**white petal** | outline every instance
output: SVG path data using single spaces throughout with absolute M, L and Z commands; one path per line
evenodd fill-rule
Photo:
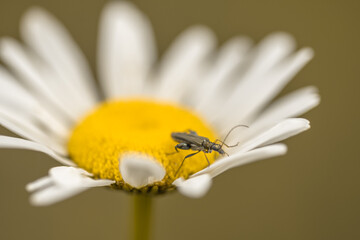
M 239 122 L 247 124 L 249 120 L 263 108 L 272 98 L 276 96 L 303 66 L 313 58 L 313 50 L 309 48 L 303 48 L 275 67 L 267 74 L 261 77 L 262 81 L 260 82 L 256 81 L 250 86 L 243 86 L 239 85 L 238 89 L 234 90 L 233 94 L 225 105 L 222 113 L 226 116 L 230 116 L 232 118 L 226 117 L 222 124 L 228 127 L 234 125 Z M 236 112 L 233 110 L 236 109 Z
M 61 139 L 52 138 L 44 132 L 38 128 L 31 124 L 25 121 L 20 121 L 23 119 L 18 119 L 11 115 L 8 115 L 3 109 L 0 113 L 0 124 L 11 131 L 23 137 L 39 143 L 43 145 L 47 146 L 58 153 L 62 155 L 66 155 L 67 153 L 64 142 L 61 142 Z
M 148 20 L 134 5 L 129 2 L 122 2 L 112 2 L 107 5 L 103 11 L 101 19 L 99 38 L 98 59 L 99 74 L 105 93 L 107 97 L 119 97 L 136 94 L 140 94 L 149 71 L 156 57 L 154 40 L 151 26 Z
M 121 156 L 119 160 L 120 162 L 119 169 L 124 181 L 130 185 L 136 188 L 140 188 L 158 181 L 161 181 L 164 177 L 166 172 L 162 165 L 154 159 L 149 156 L 141 154 L 135 153 L 128 153 Z
M 17 133 L 28 138 L 39 142 L 43 142 L 45 143 L 48 139 L 49 140 L 44 132 L 35 125 L 32 120 L 25 118 L 27 117 L 20 113 L 22 112 L 16 111 L 15 110 L 8 107 L 4 107 L 0 108 L 0 124 Z M 16 131 L 16 129 L 12 129 L 11 125 L 15 126 L 20 130 L 26 134 L 22 134 L 20 131 Z
M 51 131 L 50 135 L 55 134 L 59 138 L 63 138 L 68 136 L 69 128 L 66 123 L 52 116 L 52 114 L 46 109 L 24 88 L 2 67 L 0 65 L 0 109 L 8 115 L 13 115 L 13 117 L 32 124 L 39 124 L 47 130 L 45 131 Z
M 92 75 L 85 57 L 80 50 L 68 32 L 58 20 L 44 9 L 38 7 L 34 7 L 27 11 L 22 20 L 21 25 L 21 33 L 27 44 L 33 48 L 36 52 L 40 56 L 60 75 L 63 83 L 72 86 L 74 92 L 75 90 L 85 106 L 89 108 L 95 104 L 97 99 L 96 89 Z
M 61 92 L 58 92 L 56 88 L 51 88 L 49 85 L 51 79 L 42 79 L 42 78 L 35 66 L 35 59 L 31 58 L 24 48 L 15 40 L 10 38 L 3 38 L 0 44 L 0 55 L 5 63 L 24 81 L 28 88 L 35 92 L 37 97 L 41 98 L 41 102 L 49 108 L 53 110 L 56 115 L 61 118 L 66 116 L 69 120 L 78 121 L 78 116 L 67 107 L 57 96 L 61 96 Z
M 49 176 L 41 178 L 27 185 L 27 190 L 33 192 L 30 198 L 31 204 L 38 206 L 47 206 L 66 199 L 71 197 L 84 191 L 92 187 L 108 186 L 116 182 L 112 180 L 100 179 L 96 180 L 89 177 L 91 174 L 82 169 L 78 168 L 70 167 L 63 167 L 56 167 L 49 170 Z
M 49 175 L 56 185 L 62 186 L 65 187 L 76 187 L 74 186 L 83 187 L 93 187 L 108 186 L 116 182 L 112 180 L 102 179 L 93 179 L 89 177 L 93 175 L 83 169 L 79 168 L 62 166 L 60 167 L 55 167 L 49 170 Z
M 254 109 L 253 105 L 252 98 L 260 96 L 257 92 L 261 88 L 265 81 L 269 82 L 267 75 L 272 72 L 276 65 L 286 57 L 293 51 L 295 44 L 294 40 L 289 34 L 279 32 L 281 33 L 274 33 L 268 36 L 247 56 L 245 68 L 239 74 L 237 78 L 237 84 L 230 88 L 231 92 L 221 96 L 226 98 L 227 102 L 219 104 L 216 103 L 212 104 L 218 108 L 217 114 L 212 114 L 212 122 L 221 121 L 222 129 L 231 127 L 235 125 L 233 122 L 227 123 L 233 119 L 237 121 L 237 123 L 248 124 L 244 120 L 244 114 Z M 237 115 L 233 115 L 237 113 L 241 115 L 241 120 Z M 227 118 L 232 115 L 231 119 Z
M 295 41 L 292 36 L 286 33 L 282 32 L 277 32 L 269 35 L 263 40 L 259 44 L 253 51 L 253 55 L 249 59 L 251 63 L 242 81 L 251 81 L 258 76 L 262 75 L 267 72 L 279 62 L 289 55 L 293 51 L 295 47 Z
M 264 40 L 259 45 L 248 58 L 249 63 L 247 69 L 238 75 L 238 84 L 231 87 L 232 92 L 221 96 L 228 100 L 224 103 L 219 104 L 221 105 L 211 104 L 216 108 L 216 115 L 214 108 L 209 115 L 213 117 L 209 120 L 215 125 L 220 125 L 219 129 L 225 129 L 230 128 L 238 123 L 247 124 L 251 122 L 253 116 L 259 112 L 291 79 L 313 56 L 313 51 L 309 48 L 304 48 L 295 53 L 290 55 L 294 48 L 295 43 L 292 37 L 284 33 L 277 33 L 271 35 Z
M 241 135 L 236 139 L 241 142 L 246 141 L 272 125 L 285 119 L 299 116 L 309 110 L 318 105 L 320 101 L 320 97 L 318 93 L 316 88 L 312 87 L 305 87 L 289 94 L 279 99 L 266 108 L 262 114 L 256 118 L 256 119 L 252 124 L 251 122 L 251 127 L 247 131 L 243 131 Z
M 190 177 L 196 177 L 205 174 L 209 174 L 213 178 L 218 175 L 232 168 L 237 167 L 257 161 L 277 156 L 284 155 L 287 150 L 286 145 L 282 144 L 275 144 L 264 147 L 255 149 L 251 151 L 247 152 L 241 152 L 233 154 L 229 157 L 223 158 L 218 160 L 209 167 L 202 170 L 198 172 Z
M 68 167 L 63 166 L 59 167 L 55 167 L 50 169 L 49 171 L 49 175 L 56 185 L 67 187 L 68 186 L 82 186 L 83 179 L 88 177 L 86 176 L 91 176 L 91 174 L 82 169 L 77 168 L 73 167 Z
M 6 105 L 6 103 L 11 101 L 12 102 L 16 101 L 18 98 L 21 105 L 25 105 L 24 109 L 31 108 L 31 106 L 35 104 L 35 101 L 31 95 L 31 94 L 26 91 L 12 76 L 6 69 L 1 66 L 0 67 L 0 86 L 1 84 L 0 93 L 0 97 L 2 105 Z M 11 104 L 10 102 L 9 105 Z
M 49 88 L 53 93 L 60 103 L 61 102 L 69 111 L 71 111 L 72 115 L 81 117 L 89 112 L 93 108 L 95 104 L 91 101 L 90 101 L 78 91 L 78 89 L 74 86 L 75 84 L 68 81 L 64 81 L 65 76 L 61 76 L 61 74 L 57 73 L 52 67 L 48 65 L 48 63 L 40 59 L 37 61 L 33 61 L 35 66 L 39 73 L 39 76 L 45 81 Z
M 46 176 L 47 177 L 43 177 L 32 182 L 27 184 L 26 187 L 26 191 L 31 192 L 36 191 L 43 188 L 47 187 L 53 184 L 52 179 L 50 177 Z
M 245 152 L 263 145 L 274 143 L 285 139 L 300 133 L 310 128 L 309 121 L 305 119 L 299 118 L 289 118 L 291 119 L 286 119 L 277 124 L 273 127 L 266 131 L 260 134 L 256 137 L 246 142 L 241 144 L 235 151 Z
M 16 119 L 20 121 L 22 125 L 26 124 L 31 125 L 32 128 L 36 128 L 40 131 L 46 131 L 47 135 L 51 135 L 52 138 L 63 139 L 68 137 L 69 128 L 64 123 L 55 118 L 34 99 L 32 95 L 31 95 L 19 84 L 12 77 L 5 69 L 0 66 L 0 114 L 8 116 L 12 119 Z
M 224 85 L 228 84 L 228 81 L 234 72 L 236 70 L 244 63 L 246 58 L 246 54 L 251 46 L 251 40 L 245 37 L 236 37 L 223 44 L 225 45 L 221 48 L 213 66 L 209 66 L 208 72 L 209 72 L 201 84 L 201 87 L 197 87 L 197 101 L 193 103 L 194 107 L 200 112 L 206 111 L 206 108 L 213 106 L 215 102 L 220 99 L 215 96 L 218 96 L 218 90 L 224 90 Z
M 40 144 L 30 141 L 18 138 L 9 137 L 5 136 L 0 136 L 0 148 L 10 148 L 25 149 L 37 151 L 42 152 L 52 157 L 59 162 L 66 165 L 72 166 L 76 165 L 73 162 L 66 158 L 62 157 L 47 147 L 41 144 Z
M 266 108 L 262 114 L 258 117 L 254 123 L 255 124 L 266 125 L 264 123 L 271 124 L 276 121 L 279 121 L 286 118 L 295 117 L 299 116 L 303 114 L 318 105 L 320 101 L 320 97 L 317 92 L 317 88 L 312 86 L 308 86 L 310 87 L 305 87 L 295 91 L 279 99 Z
M 216 39 L 213 33 L 207 28 L 200 26 L 196 26 L 187 30 L 178 37 L 169 50 L 167 50 L 159 69 L 158 75 L 154 77 L 158 82 L 158 88 L 155 93 L 155 96 L 172 101 L 179 102 L 180 100 L 187 91 L 192 89 L 192 84 L 197 81 L 198 72 L 205 59 L 209 56 L 214 47 Z
M 176 186 L 180 193 L 188 197 L 193 198 L 198 198 L 202 197 L 207 193 L 210 188 L 212 184 L 212 179 L 209 174 L 204 174 L 199 176 L 190 178 L 186 180 L 184 180 L 180 178 L 175 180 L 173 184 Z
M 266 104 L 270 100 L 279 93 L 292 78 L 312 59 L 314 54 L 312 48 L 303 48 L 288 58 L 284 60 L 281 64 L 270 73 L 268 79 L 265 83 L 260 90 L 258 94 L 259 98 L 255 99 L 257 100 L 250 105 L 256 106 L 256 109 L 252 111 L 255 112 Z
M 277 123 L 287 118 L 296 117 L 304 113 L 319 104 L 320 98 L 317 92 L 317 88 L 311 87 L 305 87 L 289 94 L 279 99 L 266 108 L 262 114 L 258 116 L 254 122 L 250 124 L 250 127 L 235 136 L 235 134 L 231 134 L 228 140 L 230 142 L 236 141 L 241 142 L 245 142 L 260 134 L 265 130 Z M 225 135 L 228 131 L 225 131 L 221 134 Z
M 90 188 L 85 187 L 75 187 L 71 188 L 71 187 L 68 188 L 55 185 L 46 188 L 38 191 L 34 193 L 30 196 L 30 203 L 35 206 L 46 206 L 51 205 L 69 198 L 78 194 Z

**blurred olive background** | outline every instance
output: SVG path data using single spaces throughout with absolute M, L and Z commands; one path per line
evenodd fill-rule
M 155 198 L 153 239 L 308 239 L 360 239 L 360 187 L 360 161 L 358 148 L 360 84 L 359 72 L 360 40 L 359 22 L 360 2 L 348 0 L 344 1 L 256 0 L 226 0 L 218 1 L 200 0 L 196 1 L 138 0 L 136 4 L 151 19 L 159 46 L 159 53 L 162 54 L 176 35 L 192 24 L 204 24 L 213 29 L 221 43 L 237 34 L 250 35 L 256 42 L 271 32 L 281 30 L 293 34 L 300 46 L 312 46 L 316 54 L 314 60 L 299 73 L 283 93 L 308 85 L 317 85 L 323 98 L 320 106 L 304 116 L 311 120 L 312 129 L 286 141 L 290 152 L 284 156 L 234 169 L 216 178 L 213 187 L 207 196 L 199 200 L 188 199 L 176 193 Z M 0 176 L 0 239 L 129 239 L 129 216 L 131 209 L 131 196 L 123 192 L 116 192 L 105 189 L 93 189 L 71 199 L 49 207 L 40 208 L 29 206 L 25 184 L 47 174 L 49 168 L 58 165 L 55 161 L 43 154 L 27 151 L 0 149 Z M 107 1 L 65 0 L 0 0 L 0 35 L 18 37 L 19 20 L 26 9 L 33 5 L 40 5 L 52 12 L 64 23 L 87 56 L 94 70 L 98 19 L 102 8 Z M 12 134 L 2 128 L 0 134 Z

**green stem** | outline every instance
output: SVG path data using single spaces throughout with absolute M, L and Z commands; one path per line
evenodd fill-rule
M 134 206 L 133 210 L 134 215 L 133 230 L 133 239 L 136 240 L 146 240 L 150 239 L 150 232 L 151 210 L 151 206 L 152 200 L 151 196 L 140 194 L 134 194 Z

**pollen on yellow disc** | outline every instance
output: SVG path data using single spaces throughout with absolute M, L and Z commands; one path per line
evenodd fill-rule
M 119 162 L 123 153 L 136 152 L 148 155 L 159 161 L 166 171 L 166 175 L 162 181 L 154 184 L 157 188 L 163 189 L 172 188 L 172 182 L 177 178 L 182 177 L 186 179 L 190 175 L 208 166 L 207 161 L 203 153 L 187 158 L 175 177 L 175 174 L 186 155 L 196 152 L 191 150 L 179 150 L 178 154 L 174 148 L 177 143 L 171 137 L 171 132 L 185 132 L 189 130 L 195 131 L 198 135 L 207 137 L 212 141 L 216 138 L 214 133 L 199 116 L 184 108 L 171 104 L 146 100 L 120 100 L 103 103 L 81 121 L 74 129 L 68 143 L 68 150 L 73 161 L 81 167 L 94 174 L 95 178 L 110 179 L 115 180 L 118 187 L 123 188 L 130 188 L 123 182 L 119 167 Z M 207 158 L 211 163 L 215 160 L 217 153 L 207 153 Z

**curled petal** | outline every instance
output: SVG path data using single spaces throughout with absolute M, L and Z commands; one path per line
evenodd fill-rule
M 161 181 L 164 177 L 166 172 L 162 165 L 155 160 L 151 157 L 146 155 L 135 153 L 128 153 L 121 156 L 119 169 L 122 176 L 125 182 L 132 186 L 136 188 L 140 188 L 158 181 Z
M 70 160 L 66 158 L 61 156 L 49 148 L 44 145 L 34 142 L 18 138 L 11 137 L 5 136 L 0 136 L 0 148 L 10 148 L 25 149 L 37 151 L 42 152 L 50 156 L 59 162 L 66 165 L 71 166 L 75 166 L 75 164 Z
M 251 163 L 257 161 L 273 157 L 283 155 L 286 153 L 287 149 L 286 145 L 282 144 L 274 144 L 266 147 L 258 148 L 248 152 L 242 152 L 236 153 L 228 157 L 221 159 L 217 161 L 209 167 L 202 170 L 198 172 L 190 177 L 196 177 L 205 174 L 209 174 L 213 178 L 218 175 L 232 168 L 240 166 Z
M 289 118 L 291 119 L 286 119 L 282 121 L 274 126 L 248 141 L 241 145 L 236 151 L 245 152 L 253 149 L 258 147 L 278 142 L 285 139 L 300 133 L 311 128 L 308 120 L 300 118 Z
M 176 186 L 180 193 L 188 197 L 193 198 L 200 198 L 204 196 L 208 191 L 210 188 L 212 184 L 212 180 L 211 176 L 207 174 L 203 174 L 196 177 L 191 178 L 187 180 L 183 180 L 182 178 L 176 179 L 173 184 Z
M 95 187 L 108 186 L 114 183 L 116 181 L 104 179 L 96 179 L 90 178 L 91 174 L 82 169 L 78 168 L 70 167 L 63 167 L 55 167 L 49 170 L 49 176 L 41 178 L 31 183 L 26 186 L 27 191 L 32 192 L 30 199 L 31 204 L 38 206 L 45 206 L 53 204 L 71 197 L 80 193 L 90 188 Z

